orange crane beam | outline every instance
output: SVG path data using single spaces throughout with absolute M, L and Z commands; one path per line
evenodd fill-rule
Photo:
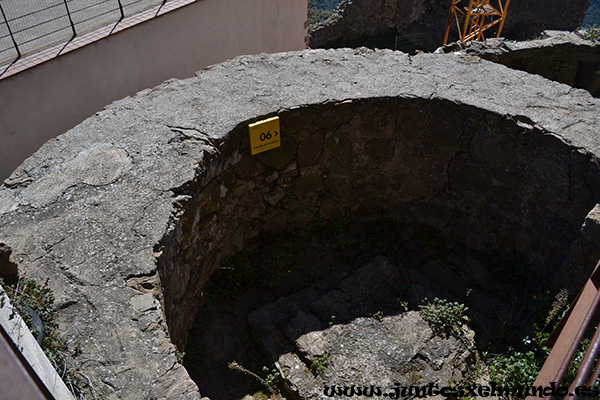
M 452 0 L 451 4 L 443 44 L 447 44 L 451 27 L 454 21 L 456 25 L 459 36 L 459 40 L 464 42 L 472 40 L 485 41 L 484 32 L 495 26 L 498 26 L 496 37 L 499 37 L 503 28 L 505 22 L 510 0 L 497 0 L 497 5 L 493 6 L 490 0 L 469 0 L 468 6 L 462 7 L 463 0 Z M 461 19 L 464 19 L 461 24 Z

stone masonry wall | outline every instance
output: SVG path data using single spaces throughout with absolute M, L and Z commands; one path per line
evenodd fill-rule
M 10 248 L 21 275 L 47 283 L 55 294 L 61 329 L 70 347 L 71 362 L 91 380 L 96 397 L 112 399 L 200 399 L 197 388 L 177 360 L 176 345 L 183 351 L 189 326 L 203 298 L 204 285 L 221 260 L 264 232 L 278 233 L 289 225 L 318 217 L 368 221 L 382 218 L 430 225 L 473 248 L 485 248 L 522 253 L 536 270 L 551 279 L 564 271 L 586 276 L 594 265 L 598 212 L 590 212 L 599 200 L 600 102 L 583 91 L 467 55 L 424 54 L 412 57 L 397 52 L 344 49 L 242 57 L 203 70 L 192 79 L 171 81 L 110 105 L 75 128 L 44 145 L 6 180 L 0 189 L 0 240 Z M 282 147 L 256 156 L 248 155 L 247 124 L 275 114 L 282 119 Z M 577 270 L 571 272 L 569 260 L 577 258 Z
M 205 284 L 219 262 L 261 233 L 280 235 L 293 224 L 340 219 L 359 222 L 386 220 L 431 226 L 474 249 L 517 254 L 527 259 L 538 271 L 551 275 L 567 261 L 570 245 L 578 236 L 583 219 L 595 203 L 600 187 L 590 187 L 587 182 L 600 177 L 589 157 L 533 123 L 439 100 L 420 100 L 401 98 L 375 98 L 346 101 L 302 108 L 279 113 L 284 134 L 282 147 L 256 156 L 249 155 L 245 124 L 236 130 L 238 143 L 227 156 L 233 164 L 223 169 L 220 161 L 215 167 L 208 163 L 211 179 L 182 205 L 184 212 L 172 239 L 164 243 L 159 268 L 165 290 L 166 310 L 172 337 L 176 344 L 183 346 Z

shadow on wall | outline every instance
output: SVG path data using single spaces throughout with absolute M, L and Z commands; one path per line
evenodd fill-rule
M 369 47 L 367 48 L 389 49 L 401 51 L 405 53 L 413 55 L 417 53 L 417 51 L 421 50 L 421 46 L 417 44 L 420 38 L 424 36 L 424 34 L 420 33 L 401 35 L 391 32 L 392 33 L 382 34 L 366 37 L 360 39 L 350 40 L 330 44 L 330 48 L 341 48 L 346 47 L 350 48 Z
M 247 139 L 246 123 L 237 127 L 222 154 L 208 163 L 207 180 L 179 189 L 191 198 L 181 204 L 182 214 L 177 227 L 160 244 L 159 270 L 165 294 L 165 310 L 172 339 L 181 348 L 185 345 L 193 317 L 203 300 L 204 288 L 215 268 L 226 257 L 233 254 L 263 233 L 276 235 L 290 229 L 289 198 L 301 202 L 306 221 L 342 219 L 355 222 L 389 220 L 401 223 L 429 226 L 472 249 L 508 252 L 525 258 L 535 273 L 551 278 L 564 277 L 567 269 L 573 282 L 579 279 L 577 266 L 571 263 L 570 246 L 579 239 L 582 222 L 598 198 L 600 177 L 591 155 L 579 152 L 555 136 L 547 133 L 527 120 L 518 120 L 446 101 L 397 98 L 375 98 L 299 108 L 279 114 L 286 136 L 280 148 L 254 156 L 246 155 Z M 589 271 L 581 266 L 584 278 Z

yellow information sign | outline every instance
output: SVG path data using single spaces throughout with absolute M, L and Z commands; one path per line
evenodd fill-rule
M 249 125 L 250 150 L 252 155 L 276 148 L 281 146 L 280 124 L 279 117 L 275 116 Z

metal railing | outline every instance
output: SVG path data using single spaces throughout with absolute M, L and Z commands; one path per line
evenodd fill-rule
M 600 304 L 600 261 L 586 283 L 563 318 L 547 340 L 546 345 L 552 349 L 541 370 L 533 386 L 538 387 L 548 387 L 553 382 L 558 386 L 562 380 L 583 336 L 594 318 L 596 310 Z M 564 399 L 575 400 L 580 397 L 575 388 L 585 386 L 590 387 L 595 385 L 600 375 L 600 362 L 597 362 L 600 351 L 600 326 L 599 324 L 578 369 L 574 380 L 570 386 Z M 535 396 L 530 396 L 525 400 L 540 400 Z M 548 394 L 544 399 L 549 400 L 552 396 Z
M 3 361 L 4 370 L 0 374 L 1 379 L 0 388 L 7 399 L 25 398 L 35 400 L 55 400 L 55 398 L 44 384 L 32 367 L 8 334 L 2 325 L 0 325 L 0 357 Z
M 0 64 L 5 64 L 16 60 L 23 56 L 53 45 L 66 44 L 75 37 L 105 26 L 116 24 L 125 18 L 157 6 L 163 5 L 168 0 L 38 0 L 34 1 L 14 0 L 0 0 Z

